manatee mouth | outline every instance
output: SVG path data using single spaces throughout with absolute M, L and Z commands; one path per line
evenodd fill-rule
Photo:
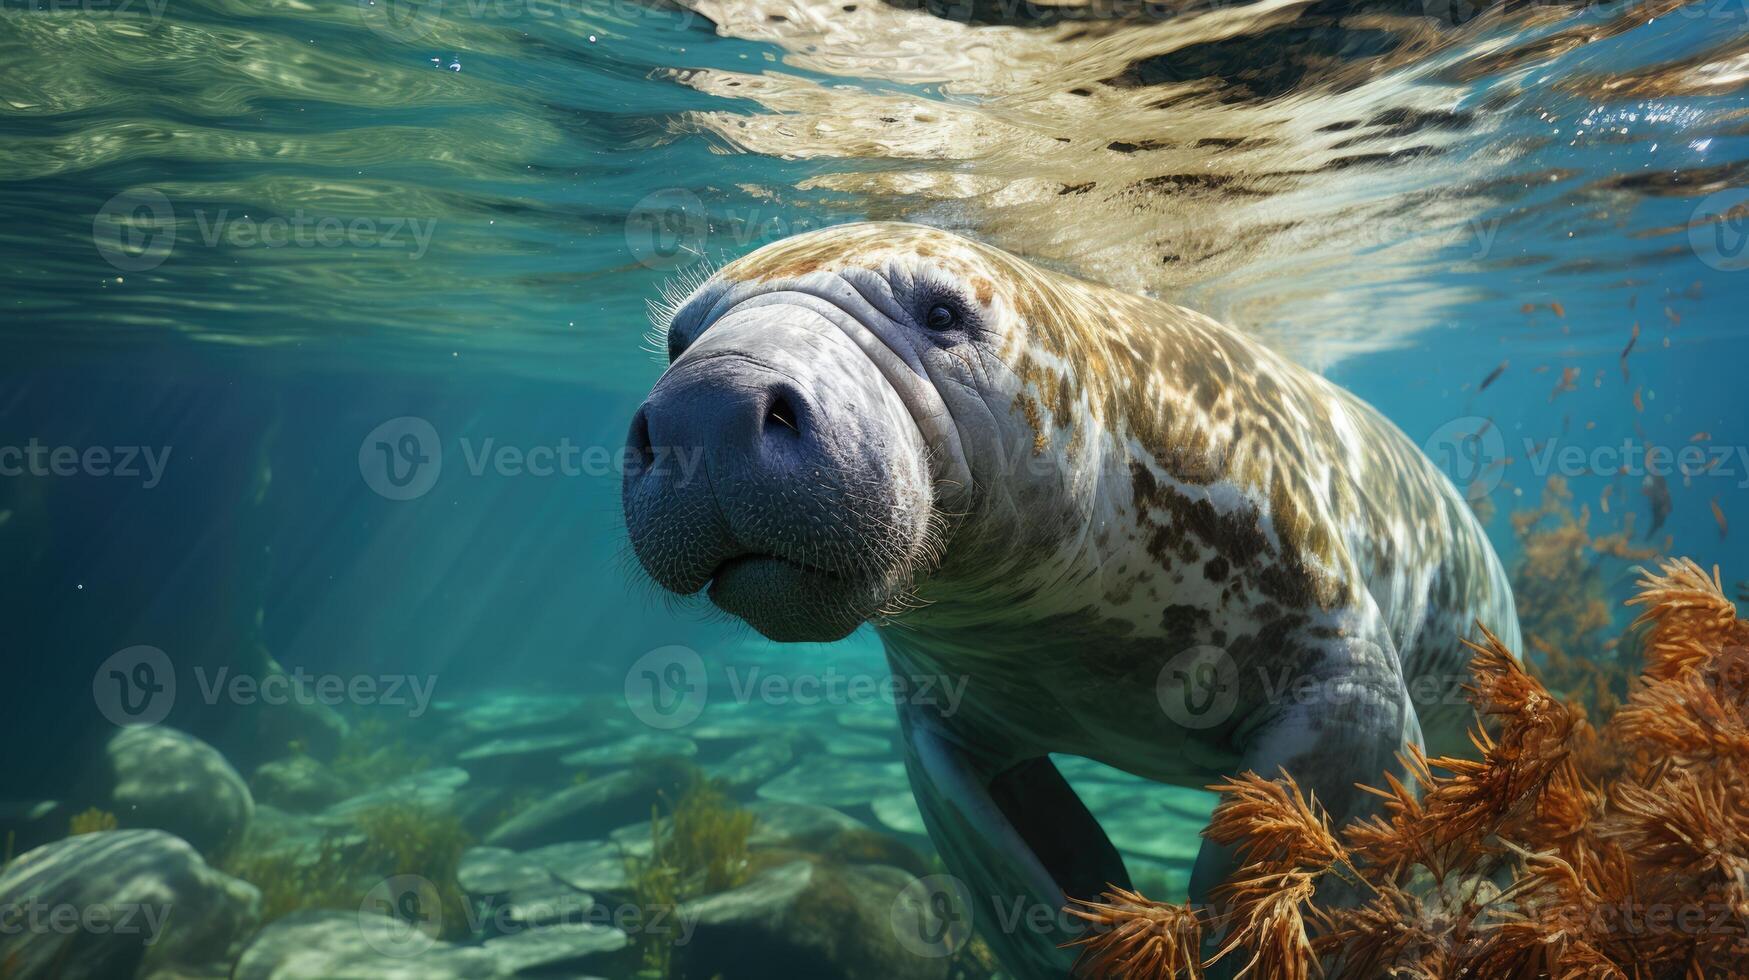
M 706 594 L 712 603 L 732 614 L 745 617 L 743 610 L 759 605 L 761 596 L 792 594 L 805 582 L 822 577 L 832 578 L 832 573 L 771 554 L 748 553 L 730 558 L 721 563 L 712 571 Z
M 773 554 L 751 552 L 726 558 L 711 572 L 709 588 L 714 593 L 726 579 L 733 584 L 737 576 L 766 576 L 779 574 L 836 577 L 837 573 L 825 568 Z
M 818 639 L 850 632 L 873 611 L 866 607 L 873 591 L 869 584 L 859 585 L 851 578 L 833 571 L 770 554 L 747 553 L 722 561 L 713 571 L 705 592 L 709 600 L 722 611 L 741 619 L 773 639 Z

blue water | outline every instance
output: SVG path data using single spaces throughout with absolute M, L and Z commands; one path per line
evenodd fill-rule
M 167 650 L 180 669 L 223 664 L 256 647 L 310 673 L 435 675 L 441 698 L 500 688 L 616 693 L 641 653 L 675 643 L 708 653 L 760 646 L 747 629 L 655 595 L 626 549 L 614 462 L 630 416 L 663 367 L 648 347 L 646 305 L 670 278 L 697 273 L 791 232 L 862 218 L 905 218 L 965 231 L 1047 264 L 1196 306 L 1250 331 L 1371 401 L 1466 483 L 1486 483 L 1491 534 L 1508 565 L 1519 552 L 1508 514 L 1535 505 L 1552 470 L 1533 461 L 1549 439 L 1586 457 L 1563 472 L 1599 536 L 1631 520 L 1648 547 L 1749 579 L 1749 450 L 1743 365 L 1749 362 L 1747 16 L 1740 5 L 1540 7 L 1451 24 L 1417 4 L 1368 8 L 1378 24 L 1337 24 L 1332 3 L 1302 11 L 1303 37 L 1263 22 L 1175 49 L 1163 30 L 1203 31 L 1196 17 L 1092 16 L 1096 48 L 1021 4 L 928 32 L 918 11 L 826 5 L 440 4 L 172 0 L 120 10 L 0 5 L 0 447 L 150 447 L 169 454 L 160 478 L 9 471 L 0 477 L 6 793 L 11 798 L 65 795 L 68 763 L 110 732 L 90 694 L 97 664 L 136 643 Z M 414 499 L 390 499 L 360 469 L 373 429 L 404 416 L 428 422 L 443 454 L 436 481 Z M 1641 473 L 1598 472 L 1593 451 L 1625 445 L 1700 448 L 1713 471 L 1668 477 L 1672 511 L 1656 536 Z M 879 673 L 879 643 L 866 630 L 842 644 L 779 650 L 795 664 Z M 579 472 L 544 476 L 475 460 L 499 449 L 576 448 Z M 184 700 L 171 721 L 215 742 L 235 735 L 236 719 Z M 1615 599 L 1628 595 L 1628 563 L 1600 557 Z

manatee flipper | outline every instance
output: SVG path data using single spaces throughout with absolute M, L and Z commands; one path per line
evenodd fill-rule
M 1129 879 L 1120 856 L 1089 811 L 1047 757 L 1028 758 L 1017 763 L 977 747 L 920 707 L 901 707 L 901 725 L 909 781 L 930 836 L 950 871 L 971 897 L 973 925 L 992 947 L 1008 973 L 1020 980 L 1060 980 L 1070 974 L 1077 950 L 1059 948 L 1077 934 L 1063 930 L 1065 897 L 1095 898 L 1111 884 L 1129 888 Z
M 1328 813 L 1333 830 L 1375 811 L 1381 800 L 1355 785 L 1383 786 L 1386 771 L 1406 780 L 1399 757 L 1412 744 L 1421 745 L 1420 725 L 1402 675 L 1399 658 L 1388 639 L 1375 632 L 1370 639 L 1344 629 L 1340 635 L 1305 639 L 1305 657 L 1292 658 L 1306 665 L 1299 694 L 1278 697 L 1241 728 L 1239 772 L 1249 771 L 1274 779 L 1285 770 Z M 1204 839 L 1189 882 L 1191 901 L 1203 902 L 1239 868 L 1231 849 Z

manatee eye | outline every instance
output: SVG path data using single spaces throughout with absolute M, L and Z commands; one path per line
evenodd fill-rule
M 925 318 L 925 323 L 931 330 L 942 331 L 950 329 L 957 324 L 959 318 L 957 312 L 947 305 L 943 304 L 936 304 L 929 309 Z

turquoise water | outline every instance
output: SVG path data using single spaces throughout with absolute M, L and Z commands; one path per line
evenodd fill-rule
M 738 801 L 826 805 L 928 857 L 879 697 L 742 703 L 722 685 L 756 667 L 789 677 L 882 677 L 880 643 L 867 629 L 840 644 L 781 647 L 646 584 L 624 542 L 616 458 L 630 416 L 663 368 L 647 337 L 647 306 L 664 288 L 791 233 L 864 218 L 901 218 L 964 231 L 1044 264 L 1199 308 L 1254 334 L 1376 404 L 1473 494 L 1508 565 L 1524 554 L 1509 515 L 1536 506 L 1550 475 L 1564 477 L 1595 538 L 1626 529 L 1635 547 L 1721 565 L 1727 584 L 1749 577 L 1749 452 L 1745 419 L 1749 14 L 1739 3 L 1532 5 L 1508 15 L 1458 4 L 1070 6 L 508 1 L 9 3 L 0 4 L 0 448 L 0 552 L 6 560 L 6 818 L 22 850 L 63 833 L 68 816 L 109 799 L 85 772 L 115 733 L 103 690 L 109 658 L 142 644 L 164 652 L 179 685 L 163 724 L 213 743 L 247 781 L 261 766 L 302 754 L 350 760 L 348 793 L 424 777 L 476 847 L 532 801 L 622 770 L 642 749 L 561 765 L 557 748 L 462 759 L 495 738 L 587 734 L 591 746 L 649 731 L 623 694 L 640 656 L 675 645 L 698 651 L 712 671 L 704 722 L 745 729 L 681 736 L 706 770 L 752 744 L 799 739 L 796 756 L 733 793 Z M 1079 762 L 1067 771 L 1158 888 L 1181 890 L 1205 798 L 1136 784 Z M 430 682 L 419 716 L 379 692 L 333 706 L 348 730 L 207 688 L 219 668 L 262 677 L 265 655 L 309 677 Z M 367 462 L 381 425 L 422 419 L 442 455 L 417 487 L 383 486 Z M 254 840 L 315 840 L 313 803 L 275 805 L 258 781 Z M 1659 530 L 1640 455 L 1650 445 L 1691 452 L 1667 477 L 1670 511 Z M 1633 559 L 1586 553 L 1609 603 L 1627 596 Z M 581 953 L 565 968 L 629 976 L 635 956 Z

